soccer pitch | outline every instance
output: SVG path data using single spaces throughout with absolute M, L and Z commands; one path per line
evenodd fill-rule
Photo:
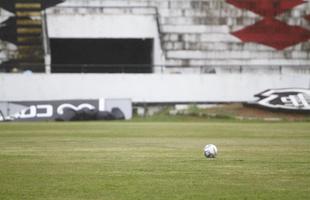
M 191 199 L 195 200 L 218 199 L 233 199 L 240 200 L 267 199 L 288 200 L 310 199 L 310 123 L 297 123 L 279 122 L 275 123 L 255 122 L 135 122 L 101 122 L 51 123 L 6 123 L 0 124 L 0 200 L 12 199 L 77 200 L 93 199 L 108 200 L 158 200 Z M 218 147 L 219 153 L 217 159 L 206 159 L 203 154 L 204 145 L 212 143 Z

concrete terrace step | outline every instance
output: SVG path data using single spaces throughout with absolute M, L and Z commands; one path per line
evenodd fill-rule
M 111 15 L 115 14 L 116 15 L 124 14 L 137 15 L 156 15 L 157 11 L 156 12 L 156 8 L 150 7 L 67 7 L 61 6 L 63 7 L 55 7 L 47 10 L 48 15 L 49 14 L 64 14 L 68 15 L 73 14 L 96 14 Z
M 66 6 L 83 7 L 89 7 L 87 6 L 96 7 L 138 7 L 136 6 L 143 7 L 153 7 L 155 6 L 159 8 L 168 8 L 169 6 L 169 1 L 163 0 L 67 0 L 63 3 L 58 5 L 58 7 L 63 7 L 61 6 L 68 7 Z

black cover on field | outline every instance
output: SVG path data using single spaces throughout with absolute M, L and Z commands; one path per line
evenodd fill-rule
M 70 108 L 65 108 L 63 114 L 56 117 L 56 121 L 76 121 L 95 120 L 121 120 L 125 119 L 125 117 L 122 111 L 118 108 L 114 108 L 113 107 L 112 112 L 105 111 L 101 111 L 93 110 L 85 108 L 81 110 L 76 111 Z
M 123 112 L 118 108 L 112 108 L 112 111 L 111 112 L 113 117 L 117 120 L 121 120 L 125 119 L 125 116 Z
M 71 121 L 76 120 L 77 115 L 76 111 L 70 108 L 65 108 L 63 114 L 56 117 L 56 121 Z
M 84 109 L 81 110 L 77 112 L 79 119 L 80 120 L 96 120 L 96 117 L 98 112 L 97 110 L 84 108 Z
M 99 111 L 96 116 L 96 119 L 99 120 L 113 120 L 115 119 L 113 115 L 109 112 L 105 111 Z
M 74 119 L 74 120 L 78 121 L 87 120 L 96 120 L 96 117 L 97 111 L 93 109 L 83 108 L 85 109 L 83 109 L 76 111 L 76 115 Z

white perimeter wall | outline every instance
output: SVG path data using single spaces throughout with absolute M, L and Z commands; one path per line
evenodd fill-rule
M 199 101 L 208 102 L 215 102 L 250 101 L 255 100 L 253 95 L 269 88 L 290 88 L 294 87 L 303 88 L 309 88 L 310 84 L 310 76 L 302 74 L 246 74 L 241 74 L 150 74 L 54 74 L 0 74 L 0 101 L 35 100 L 85 99 L 100 98 L 131 98 L 133 102 L 195 102 Z

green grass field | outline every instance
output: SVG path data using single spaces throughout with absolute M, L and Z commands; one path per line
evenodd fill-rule
M 245 200 L 262 199 L 292 200 L 305 199 L 310 199 L 310 123 L 301 122 L 295 123 L 279 122 L 275 123 L 257 122 L 128 122 L 94 122 L 72 123 L 6 123 L 0 124 L 0 200 L 10 199 L 79 200 L 91 199 L 110 200 L 169 200 L 182 199 L 186 200 L 227 199 Z M 203 147 L 210 142 L 216 144 L 220 152 L 216 159 L 206 159 L 203 155 Z

